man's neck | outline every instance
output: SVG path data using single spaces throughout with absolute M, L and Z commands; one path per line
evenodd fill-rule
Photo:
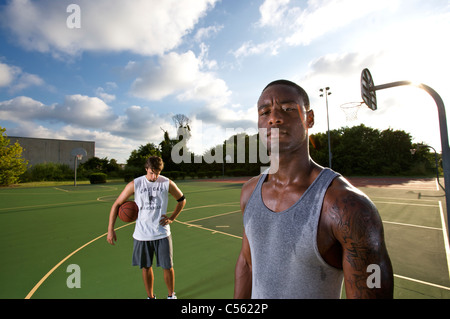
M 271 170 L 269 170 L 269 178 L 270 178 L 279 183 L 286 184 L 294 183 L 300 181 L 307 181 L 310 179 L 311 175 L 314 170 L 320 167 L 312 161 L 308 153 L 304 154 L 299 154 L 281 154 L 276 158 L 271 158 Z

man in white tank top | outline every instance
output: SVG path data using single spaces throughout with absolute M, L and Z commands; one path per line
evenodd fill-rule
M 183 194 L 174 182 L 159 174 L 163 168 L 164 164 L 161 158 L 156 156 L 152 156 L 147 159 L 145 166 L 147 174 L 143 176 L 139 177 L 127 184 L 112 206 L 110 213 L 107 240 L 112 246 L 117 239 L 114 229 L 114 225 L 117 218 L 119 206 L 125 202 L 130 196 L 134 194 L 134 199 L 139 208 L 139 213 L 133 235 L 134 240 L 132 264 L 141 268 L 145 288 L 149 299 L 154 299 L 153 286 L 154 277 L 152 267 L 154 253 L 157 258 L 157 266 L 161 266 L 164 271 L 164 278 L 168 291 L 168 299 L 176 299 L 174 288 L 174 272 L 172 258 L 173 251 L 170 225 L 177 217 L 185 206 L 186 200 Z M 177 200 L 177 204 L 171 215 L 167 217 L 168 196 L 169 192 Z

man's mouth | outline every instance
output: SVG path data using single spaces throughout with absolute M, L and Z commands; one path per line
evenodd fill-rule
M 267 131 L 267 138 L 281 138 L 279 137 L 287 134 L 287 132 L 286 131 L 275 128 L 276 129 L 271 129 Z

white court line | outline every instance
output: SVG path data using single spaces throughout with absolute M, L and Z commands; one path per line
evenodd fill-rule
M 446 252 L 447 266 L 449 274 L 449 279 L 450 277 L 450 254 L 449 239 L 446 225 L 444 215 L 441 201 L 439 201 L 440 213 L 442 226 L 444 241 L 445 250 Z
M 385 197 L 369 196 L 372 201 L 374 201 L 378 199 L 391 200 L 408 201 L 408 202 L 412 201 L 423 202 L 431 202 L 435 203 L 436 201 L 436 199 L 426 199 L 422 198 L 418 199 L 410 198 L 403 198 L 389 197 Z
M 24 299 L 29 299 L 33 296 L 36 291 L 51 274 L 62 264 L 70 258 L 75 254 L 87 246 L 91 244 L 101 238 L 106 236 L 108 234 L 106 233 L 97 237 L 83 245 L 68 255 L 52 268 L 33 288 Z M 181 221 L 176 220 L 174 221 L 187 226 L 209 231 L 213 234 L 219 233 L 233 238 L 242 239 L 242 237 L 223 232 L 217 230 L 211 229 Z M 442 286 L 427 282 L 394 274 L 394 276 L 400 278 L 443 289 L 450 290 L 449 287 Z M 230 204 L 238 203 L 240 202 L 235 202 L 231 203 L 225 203 L 209 205 L 187 208 L 182 211 L 201 208 L 219 206 L 226 206 Z M 450 272 L 450 250 L 448 247 L 448 238 L 446 234 L 445 235 L 446 240 L 447 246 L 446 244 L 447 259 L 449 267 L 449 274 Z M 136 222 L 129 223 L 115 229 L 116 230 L 126 227 L 135 223 Z M 441 217 L 443 217 L 442 208 L 441 210 Z M 445 223 L 443 219 L 443 225 L 445 226 Z M 43 206 L 41 205 L 37 205 L 33 207 L 39 206 Z M 445 232 L 446 227 L 443 226 Z M 441 205 L 440 200 L 439 203 Z
M 419 225 L 410 224 L 394 222 L 387 221 L 383 221 L 383 223 L 393 224 L 397 225 L 413 227 L 428 229 L 435 230 L 442 230 L 442 228 L 431 227 Z
M 397 205 L 415 206 L 426 207 L 434 207 L 439 208 L 439 206 L 437 205 L 419 204 L 412 203 L 394 202 L 389 202 L 373 200 L 374 203 L 388 204 Z
M 394 274 L 394 278 L 395 277 L 407 280 L 414 282 L 415 282 L 426 285 L 434 287 L 441 289 L 450 290 L 450 287 L 448 287 L 431 283 L 415 279 L 399 275 Z

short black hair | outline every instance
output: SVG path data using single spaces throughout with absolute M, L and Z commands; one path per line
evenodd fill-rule
M 263 92 L 269 87 L 275 85 L 286 85 L 291 87 L 295 89 L 302 99 L 304 104 L 304 106 L 308 111 L 310 107 L 310 104 L 308 95 L 304 89 L 297 84 L 291 81 L 282 79 L 281 80 L 277 80 L 270 83 L 264 88 L 262 92 Z

